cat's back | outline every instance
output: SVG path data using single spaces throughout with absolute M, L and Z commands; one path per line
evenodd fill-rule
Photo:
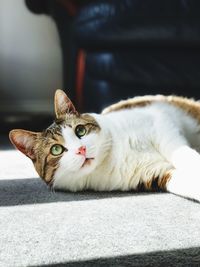
M 195 101 L 194 99 L 190 99 L 186 97 L 182 97 L 170 95 L 171 96 L 157 95 L 147 95 L 143 96 L 140 96 L 120 101 L 105 108 L 102 112 L 102 114 L 106 114 L 118 111 L 127 110 L 138 108 L 142 108 L 150 106 L 152 106 L 152 104 L 158 104 L 159 108 L 168 106 L 169 107 L 175 107 L 175 109 L 173 108 L 169 108 L 168 110 L 176 110 L 174 109 L 180 110 L 182 111 L 189 116 L 193 117 L 195 119 L 200 123 L 200 101 Z
M 156 140 L 157 132 L 162 128 L 167 128 L 171 127 L 172 120 L 177 120 L 172 123 L 175 124 L 180 124 L 179 113 L 175 108 L 165 103 L 155 102 L 157 103 L 150 103 L 147 105 L 141 106 L 137 106 L 133 108 L 128 109 L 128 108 L 118 110 L 107 113 L 102 116 L 105 118 L 104 125 L 111 130 L 113 136 L 116 137 L 117 142 L 122 142 L 128 138 L 131 138 L 131 140 L 137 140 L 143 142 L 150 140 Z M 178 113 L 175 115 L 176 111 Z
M 135 127 L 140 126 L 140 128 L 145 125 L 147 126 L 149 125 L 153 126 L 154 122 L 171 120 L 175 119 L 179 121 L 180 121 L 183 116 L 182 111 L 178 108 L 166 102 L 158 102 L 152 101 L 154 102 L 149 102 L 148 104 L 132 106 L 131 108 L 125 107 L 121 109 L 112 110 L 108 112 L 102 114 L 108 119 L 114 123 L 123 125 L 127 125 Z
M 160 129 L 166 129 L 166 134 L 175 128 L 179 129 L 185 132 L 185 135 L 189 137 L 199 130 L 200 120 L 200 102 L 185 98 L 173 96 L 169 96 L 167 97 L 158 95 L 160 96 L 153 96 L 135 97 L 135 98 L 120 102 L 111 106 L 104 110 L 102 114 L 106 117 L 109 125 L 117 131 L 118 131 L 122 134 L 134 130 L 134 132 L 138 137 L 141 136 L 142 138 L 154 135 L 155 131 L 160 132 Z

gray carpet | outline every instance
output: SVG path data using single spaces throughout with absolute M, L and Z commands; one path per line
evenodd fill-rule
M 76 193 L 51 192 L 37 176 L 30 161 L 18 152 L 5 150 L 0 152 L 0 266 L 4 267 L 9 266 L 73 266 L 120 266 L 200 266 L 200 204 L 166 193 L 139 194 L 131 193 L 96 193 L 92 192 Z

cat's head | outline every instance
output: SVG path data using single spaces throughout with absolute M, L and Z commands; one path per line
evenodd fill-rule
M 14 146 L 32 160 L 38 174 L 47 184 L 53 184 L 58 179 L 70 179 L 70 177 L 80 178 L 90 174 L 98 165 L 103 153 L 102 148 L 103 140 L 101 127 L 93 116 L 89 114 L 79 114 L 70 100 L 62 90 L 57 90 L 55 96 L 55 109 L 56 117 L 55 121 L 52 125 L 42 132 L 34 132 L 18 129 L 11 131 L 9 137 Z

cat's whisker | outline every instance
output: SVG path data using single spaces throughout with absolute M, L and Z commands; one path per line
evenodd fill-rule
M 106 149 L 111 147 L 111 146 L 110 142 L 109 144 L 103 144 L 101 148 Z
M 108 146 L 109 145 L 110 147 L 111 143 L 112 142 L 105 142 L 105 144 L 104 142 L 102 146 Z
M 53 188 L 54 182 L 54 176 L 47 184 L 51 192 L 55 193 L 54 186 Z
M 56 194 L 55 189 L 53 184 L 50 189 L 51 189 L 51 193 L 55 194 L 55 192 Z
M 111 143 L 112 142 L 112 138 L 108 139 L 103 143 Z

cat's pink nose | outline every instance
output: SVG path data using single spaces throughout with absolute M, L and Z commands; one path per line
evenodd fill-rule
M 80 147 L 79 147 L 76 153 L 76 154 L 85 156 L 86 154 L 86 146 L 82 146 Z

